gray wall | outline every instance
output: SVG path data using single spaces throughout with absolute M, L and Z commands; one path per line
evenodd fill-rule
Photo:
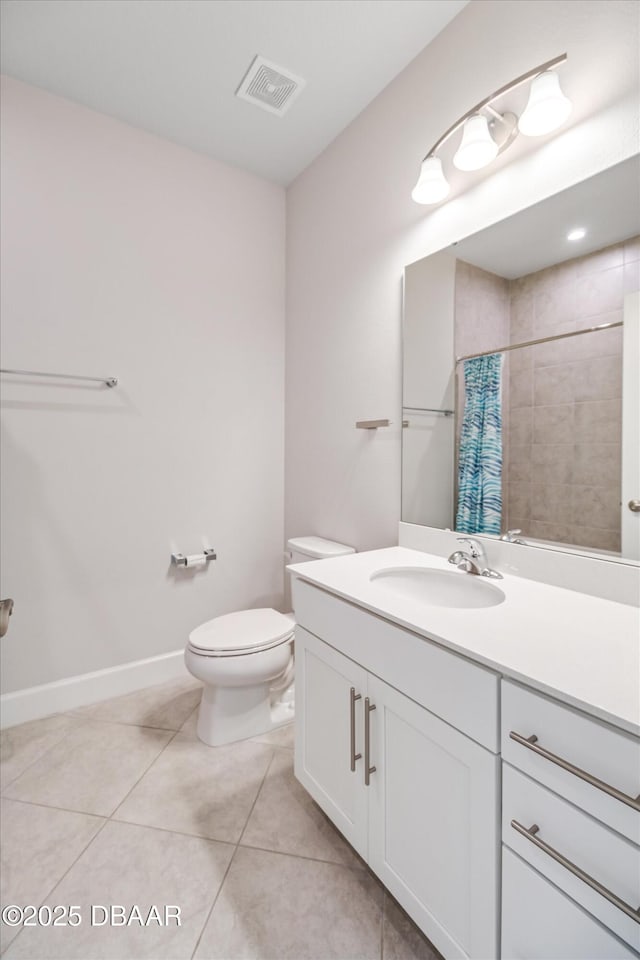
M 401 280 L 404 266 L 636 153 L 638 121 L 638 4 L 624 0 L 596 0 L 589 2 L 530 0 L 477 0 L 466 7 L 289 188 L 287 210 L 287 317 L 286 534 L 315 533 L 368 549 L 397 542 L 397 523 L 400 515 L 401 379 Z M 430 144 L 475 102 L 513 78 L 565 50 L 569 57 L 561 83 L 575 106 L 567 128 L 545 141 L 521 137 L 496 163 L 475 176 L 459 177 L 449 201 L 436 209 L 416 206 L 409 197 L 422 159 Z M 393 427 L 372 433 L 354 430 L 358 418 L 392 418 Z
M 16 599 L 11 628 L 1 643 L 3 690 L 10 691 L 171 651 L 184 645 L 190 628 L 218 614 L 246 606 L 279 604 L 282 599 L 284 307 L 284 190 L 37 89 L 7 79 L 3 85 L 3 269 L 2 302 L 3 366 L 121 377 L 118 388 L 2 379 L 2 595 Z M 218 560 L 205 571 L 177 576 L 168 568 L 172 545 L 187 553 L 200 552 L 204 535 L 218 548 Z

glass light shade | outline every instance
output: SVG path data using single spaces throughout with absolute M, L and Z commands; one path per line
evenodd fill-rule
M 445 198 L 450 193 L 450 186 L 443 174 L 441 161 L 439 157 L 432 156 L 426 158 L 422 163 L 419 178 L 411 194 L 413 201 L 422 204 L 434 204 Z
M 486 117 L 476 114 L 467 119 L 464 124 L 461 143 L 453 159 L 454 164 L 459 170 L 470 171 L 479 169 L 490 163 L 498 155 L 498 146 L 490 133 Z
M 556 129 L 564 123 L 571 111 L 572 106 L 571 102 L 561 91 L 558 74 L 554 71 L 547 71 L 537 77 L 532 81 L 528 103 L 518 122 L 519 131 L 526 136 L 540 136 L 548 133 Z

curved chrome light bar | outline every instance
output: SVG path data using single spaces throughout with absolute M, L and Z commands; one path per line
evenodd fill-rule
M 567 54 L 564 53 L 535 67 L 497 90 L 476 104 L 453 124 L 446 131 L 433 145 L 423 159 L 420 176 L 412 195 L 416 202 L 435 203 L 444 198 L 449 192 L 448 184 L 442 172 L 441 160 L 435 154 L 457 131 L 470 121 L 463 134 L 463 148 L 467 139 L 474 138 L 482 148 L 487 159 L 477 163 L 475 167 L 468 166 L 459 149 L 454 163 L 462 169 L 477 169 L 489 162 L 512 143 L 518 132 L 518 118 L 512 113 L 501 114 L 492 108 L 491 103 L 529 81 L 535 81 L 567 61 Z M 502 127 L 499 137 L 492 137 L 486 118 L 481 111 L 489 112 L 493 119 L 493 126 L 497 130 L 496 123 Z M 565 120 L 570 108 L 570 104 L 557 85 L 558 97 L 566 101 Z M 492 139 L 498 149 L 491 149 Z

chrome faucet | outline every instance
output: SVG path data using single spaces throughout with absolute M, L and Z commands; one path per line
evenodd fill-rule
M 524 545 L 526 545 L 526 542 L 518 537 L 522 533 L 522 529 L 513 529 L 511 530 L 507 530 L 500 538 L 501 541 Z
M 459 543 L 467 544 L 469 548 L 467 552 L 462 550 L 458 550 L 451 554 L 448 559 L 449 563 L 456 565 L 458 569 L 463 570 L 471 574 L 496 579 L 503 579 L 502 574 L 492 569 L 488 566 L 487 558 L 483 545 L 476 540 L 471 538 L 457 537 Z

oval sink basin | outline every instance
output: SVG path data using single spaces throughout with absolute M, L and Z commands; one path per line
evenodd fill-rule
M 423 567 L 394 567 L 379 570 L 370 575 L 370 581 L 375 582 L 401 596 L 433 606 L 453 608 L 484 608 L 499 605 L 506 599 L 502 590 L 486 580 L 478 576 L 459 571 L 449 571 Z

